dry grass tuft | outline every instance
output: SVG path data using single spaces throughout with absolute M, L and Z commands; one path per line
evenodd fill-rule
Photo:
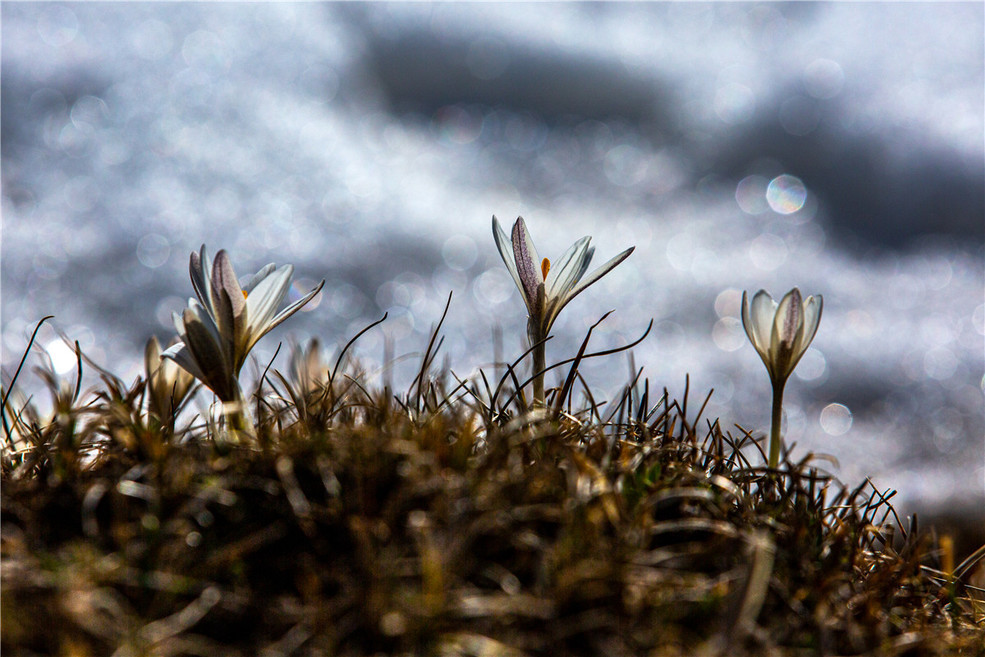
M 687 388 L 678 403 L 666 392 L 653 401 L 646 382 L 634 380 L 616 402 L 598 401 L 576 371 L 587 354 L 587 342 L 576 358 L 564 363 L 566 384 L 548 394 L 547 407 L 528 408 L 515 365 L 493 384 L 482 374 L 465 382 L 432 368 L 441 341 L 431 340 L 411 389 L 401 396 L 367 386 L 365 374 L 343 358 L 326 368 L 311 349 L 297 349 L 290 373 L 268 372 L 251 398 L 257 431 L 254 447 L 235 447 L 218 440 L 224 427 L 189 412 L 165 419 L 147 412 L 145 380 L 129 386 L 104 371 L 100 390 L 87 396 L 48 373 L 55 409 L 47 419 L 4 387 L 6 446 L 2 458 L 2 650 L 9 655 L 610 655 L 985 655 L 985 596 L 971 584 L 983 551 L 950 569 L 929 536 L 896 517 L 888 498 L 867 483 L 849 489 L 804 459 L 767 471 L 759 441 L 743 429 L 732 435 L 694 409 Z M 573 407 L 576 388 L 586 402 Z

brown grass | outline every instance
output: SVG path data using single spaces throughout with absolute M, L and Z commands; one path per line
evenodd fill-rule
M 367 388 L 364 374 L 342 359 L 329 370 L 299 351 L 293 373 L 268 372 L 252 397 L 256 434 L 247 446 L 227 444 L 222 425 L 185 411 L 177 421 L 147 413 L 145 380 L 129 386 L 107 373 L 93 395 L 50 379 L 55 408 L 48 418 L 4 392 L 7 446 L 2 459 L 2 649 L 5 655 L 815 655 L 985 655 L 985 596 L 971 582 L 982 566 L 981 552 L 951 568 L 932 536 L 897 518 L 888 497 L 865 482 L 850 489 L 814 466 L 807 454 L 767 471 L 757 436 L 700 418 L 687 389 L 677 403 L 666 393 L 651 400 L 648 384 L 634 380 L 620 399 L 607 403 L 595 397 L 576 371 L 587 350 L 567 364 L 567 383 L 549 394 L 547 408 L 528 408 L 513 367 L 493 386 L 482 376 L 459 382 L 450 372 L 430 373 L 439 342 L 432 341 L 409 393 Z M 586 402 L 572 408 L 576 387 Z

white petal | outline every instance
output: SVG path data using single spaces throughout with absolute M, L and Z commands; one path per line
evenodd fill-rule
M 183 320 L 181 314 L 177 312 L 172 312 L 172 321 L 175 328 L 182 340 L 184 339 L 185 330 Z
M 531 314 L 536 314 L 537 296 L 537 289 L 544 281 L 541 266 L 541 260 L 522 218 L 518 217 L 513 227 L 511 237 L 514 259 L 519 278 L 522 284 Z
M 184 343 L 180 342 L 170 347 L 161 354 L 161 358 L 171 359 L 181 367 L 198 379 L 204 382 L 205 378 L 203 373 L 194 359 L 189 348 Z
M 275 270 L 276 266 L 274 263 L 269 263 L 262 268 L 257 272 L 244 280 L 241 284 L 242 289 L 247 293 L 251 292 L 258 283 L 268 276 Z
M 501 256 L 517 287 L 520 292 L 525 304 L 529 308 L 531 304 L 526 295 L 516 267 L 510 239 L 502 229 L 496 217 L 493 215 L 493 234 L 496 245 Z
M 803 304 L 803 331 L 799 334 L 797 343 L 795 347 L 797 353 L 802 355 L 810 345 L 814 338 L 818 329 L 821 316 L 823 299 L 820 295 L 808 297 Z
M 747 293 L 743 290 L 741 304 L 741 321 L 746 334 L 750 342 L 758 352 L 757 339 L 749 307 L 749 302 Z
M 545 336 L 549 333 L 550 329 L 566 303 L 562 297 L 555 296 L 545 299 L 545 307 L 542 312 L 541 325 L 542 334 Z
M 231 306 L 231 314 L 234 319 L 241 317 L 245 306 L 245 296 L 236 276 L 230 258 L 225 250 L 221 250 L 216 254 L 212 276 L 212 306 L 214 311 L 218 311 L 222 299 L 220 295 L 222 290 L 228 295 Z M 218 312 L 214 312 L 218 321 Z M 231 334 L 233 327 L 228 327 Z
M 798 289 L 794 288 L 783 297 L 776 310 L 771 335 L 771 348 L 780 342 L 784 343 L 792 349 L 802 329 L 804 321 L 802 299 Z
M 314 297 L 320 291 L 324 285 L 324 279 L 320 284 L 311 290 L 303 297 L 291 304 L 279 313 L 268 323 L 263 327 L 262 332 L 251 335 L 251 341 L 247 346 L 247 350 L 251 348 L 261 337 L 287 319 Z
M 589 274 L 567 293 L 563 302 L 565 304 L 589 286 L 613 269 L 628 257 L 634 251 L 635 247 L 631 247 L 615 256 Z
M 193 309 L 189 308 L 184 311 L 184 320 L 186 332 L 186 345 L 190 351 L 190 356 L 197 366 L 202 375 L 201 380 L 207 385 L 222 399 L 226 401 L 231 400 L 236 392 L 236 379 L 241 365 L 231 361 L 229 355 L 232 346 L 220 339 L 216 328 L 209 316 L 199 309 L 199 314 Z
M 771 333 L 778 305 L 765 290 L 759 290 L 753 297 L 750 306 L 750 319 L 753 335 L 751 339 L 754 345 L 761 355 L 765 355 L 768 351 L 771 339 Z
M 222 343 L 218 328 L 212 316 L 204 306 L 194 300 L 190 300 L 189 307 L 184 310 L 181 318 L 183 330 L 179 331 L 183 342 L 189 343 L 188 335 L 191 323 L 200 324 L 208 333 L 214 343 L 218 345 Z
M 287 292 L 293 272 L 293 265 L 284 265 L 260 281 L 246 299 L 247 308 L 246 312 L 247 330 L 251 337 L 259 333 L 266 332 L 266 327 L 274 316 L 277 309 Z
M 583 257 L 580 269 L 577 275 L 577 280 L 581 280 L 588 270 L 594 256 L 595 251 L 595 247 L 593 246 L 588 249 Z
M 565 291 L 564 296 L 554 296 L 548 299 L 548 305 L 544 313 L 545 334 L 560 312 L 572 299 L 589 286 L 610 271 L 624 260 L 634 251 L 635 247 L 631 247 L 614 257 L 599 267 L 573 287 Z
M 561 296 L 575 285 L 583 273 L 586 266 L 586 255 L 589 249 L 590 237 L 586 236 L 575 242 L 552 266 L 545 281 L 545 292 L 547 297 Z
M 193 288 L 201 303 L 211 308 L 211 270 L 206 247 L 203 243 L 198 254 L 193 252 L 190 257 L 190 275 Z
M 152 373 L 157 371 L 160 367 L 161 361 L 161 349 L 159 341 L 155 334 L 148 340 L 145 346 L 145 352 L 144 356 L 145 364 L 145 371 L 150 379 Z

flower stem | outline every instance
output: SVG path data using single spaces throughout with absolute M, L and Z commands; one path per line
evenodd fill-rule
M 528 338 L 533 346 L 532 357 L 533 381 L 533 398 L 534 404 L 544 405 L 545 401 L 544 372 L 546 366 L 546 351 L 544 337 L 538 324 L 531 319 L 528 322 Z
M 223 414 L 227 424 L 229 441 L 233 444 L 250 444 L 255 434 L 255 429 L 249 417 L 247 406 L 242 394 L 238 393 L 234 401 L 223 403 Z
M 541 342 L 535 346 L 533 353 L 533 368 L 535 375 L 533 382 L 534 390 L 534 402 L 542 405 L 545 403 L 544 372 L 546 365 L 545 344 Z
M 782 398 L 785 385 L 785 381 L 781 381 L 773 383 L 772 415 L 768 467 L 774 469 L 778 466 L 780 453 L 781 439 L 780 435 L 782 418 Z

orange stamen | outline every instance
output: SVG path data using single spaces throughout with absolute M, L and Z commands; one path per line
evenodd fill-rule
M 247 291 L 243 290 L 242 291 L 244 298 L 247 298 L 248 296 L 248 295 Z
M 541 265 L 543 278 L 546 279 L 549 272 L 551 263 L 548 258 L 544 258 Z

